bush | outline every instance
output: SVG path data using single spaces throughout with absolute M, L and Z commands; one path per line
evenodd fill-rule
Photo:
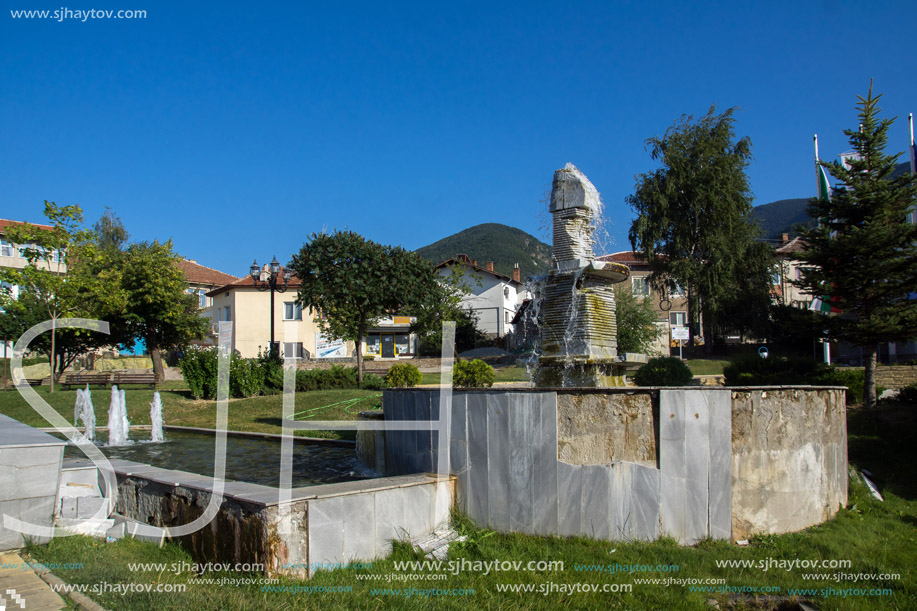
M 418 368 L 412 364 L 408 363 L 395 363 L 389 370 L 384 379 L 386 384 L 390 387 L 414 387 L 421 383 L 422 379 L 422 375 Z
M 863 369 L 834 368 L 809 358 L 795 357 L 785 358 L 777 357 L 765 359 L 758 357 L 745 357 L 736 360 L 724 368 L 725 386 L 767 386 L 790 385 L 843 386 L 847 388 L 846 401 L 848 405 L 862 403 L 865 382 Z M 877 397 L 885 390 L 877 385 Z
M 245 359 L 233 353 L 230 362 L 230 371 L 229 388 L 230 396 L 239 398 L 255 396 L 261 394 L 264 388 L 264 371 L 257 359 Z
M 365 373 L 362 386 L 358 382 L 358 375 L 356 367 L 347 367 L 340 365 L 332 365 L 328 370 L 319 369 L 299 370 L 296 374 L 296 392 L 306 392 L 316 390 L 343 389 L 354 389 L 361 388 L 373 390 L 377 390 L 385 387 L 385 382 L 381 376 Z
M 814 384 L 829 372 L 828 367 L 810 358 L 800 357 L 772 357 L 765 359 L 755 356 L 747 356 L 736 359 L 724 368 L 725 385 L 730 386 L 775 385 L 807 385 Z
M 272 354 L 268 349 L 263 352 L 259 352 L 257 359 L 259 368 L 261 368 L 264 381 L 262 392 L 265 394 L 275 394 L 283 391 L 284 372 L 283 367 L 283 361 L 276 352 Z
M 217 374 L 218 362 L 215 348 L 205 349 L 189 348 L 180 360 L 179 365 L 184 379 L 191 391 L 192 396 L 196 399 L 213 399 L 216 395 Z
M 638 386 L 684 386 L 690 383 L 693 376 L 687 365 L 680 359 L 676 357 L 657 357 L 650 360 L 636 371 L 634 379 Z
M 895 399 L 897 401 L 917 404 L 917 383 L 912 383 L 906 387 L 902 388 L 896 396 Z
M 387 386 L 385 379 L 381 376 L 370 373 L 364 373 L 363 382 L 361 388 L 367 390 L 381 390 Z
M 453 382 L 456 387 L 475 388 L 492 387 L 495 377 L 494 369 L 487 363 L 479 359 L 475 359 L 471 361 L 461 361 L 455 364 L 453 371 Z

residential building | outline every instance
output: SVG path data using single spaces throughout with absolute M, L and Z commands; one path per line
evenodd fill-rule
M 674 282 L 665 293 L 661 294 L 649 284 L 649 277 L 652 273 L 648 263 L 641 254 L 631 251 L 622 251 L 598 257 L 599 261 L 622 263 L 628 266 L 631 272 L 629 280 L 631 290 L 636 297 L 642 299 L 649 299 L 657 315 L 660 331 L 668 336 L 670 346 L 677 346 L 677 341 L 671 340 L 671 327 L 687 327 L 691 321 L 686 292 Z
M 327 337 L 322 333 L 313 311 L 296 304 L 297 291 L 302 284 L 294 274 L 284 292 L 275 292 L 273 313 L 271 309 L 271 290 L 260 290 L 250 275 L 240 278 L 205 293 L 205 297 L 211 301 L 202 312 L 212 320 L 208 345 L 216 345 L 219 321 L 233 321 L 231 349 L 246 358 L 258 357 L 259 352 L 267 351 L 270 343 L 272 317 L 274 328 L 274 340 L 279 343 L 283 357 L 306 360 L 325 359 L 352 360 L 355 356 L 355 342 Z M 381 320 L 368 331 L 363 343 L 363 353 L 378 358 L 412 358 L 417 353 L 418 341 L 416 335 L 409 332 L 412 319 L 408 317 L 391 316 Z
M 271 290 L 260 290 L 251 276 L 247 275 L 205 293 L 205 297 L 211 300 L 202 312 L 211 318 L 210 344 L 216 344 L 219 321 L 230 321 L 234 323 L 230 348 L 244 358 L 252 358 L 269 349 L 271 338 L 271 323 L 273 319 L 274 340 L 280 344 L 281 354 L 288 358 L 309 359 L 317 357 L 317 345 L 324 350 L 336 349 L 326 355 L 330 358 L 348 357 L 352 351 L 352 345 L 342 347 L 332 342 L 325 341 L 310 309 L 304 312 L 295 302 L 300 282 L 294 275 L 288 285 L 285 292 L 274 292 L 274 304 L 271 312 Z
M 207 296 L 209 292 L 219 287 L 230 284 L 239 278 L 199 264 L 194 260 L 183 259 L 176 264 L 182 271 L 188 284 L 187 293 L 197 296 L 201 310 L 208 308 L 212 305 L 212 298 Z
M 455 268 L 459 269 L 464 281 L 470 292 L 462 301 L 462 306 L 476 314 L 478 330 L 492 338 L 501 338 L 514 331 L 513 319 L 528 294 L 522 285 L 518 264 L 514 269 L 512 277 L 495 272 L 493 262 L 488 260 L 483 267 L 463 253 L 436 265 L 436 270 L 442 277 L 449 277 Z
M 27 224 L 23 222 L 5 219 L 0 219 L 0 268 L 23 269 L 29 264 L 24 252 L 29 248 L 35 248 L 35 244 L 23 244 L 13 243 L 7 236 L 8 230 L 11 226 Z M 44 269 L 50 269 L 53 273 L 65 274 L 67 269 L 66 264 L 61 260 L 60 253 L 53 250 L 50 263 L 43 260 L 36 261 L 35 266 Z M 0 342 L 0 358 L 9 358 L 12 354 L 12 341 Z M 18 298 L 19 290 L 18 286 L 3 282 L 3 289 L 8 290 L 13 299 Z M 50 230 L 54 228 L 43 224 L 29 223 L 41 229 Z
M 790 240 L 787 233 L 782 233 L 778 247 L 774 251 L 777 265 L 773 278 L 773 293 L 775 301 L 781 304 L 802 308 L 808 308 L 812 300 L 812 295 L 799 288 L 793 282 L 801 279 L 805 268 L 804 263 L 797 258 L 797 254 L 805 249 L 805 243 L 799 236 Z

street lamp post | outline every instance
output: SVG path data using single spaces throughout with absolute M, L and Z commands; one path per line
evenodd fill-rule
M 291 270 L 281 267 L 275 256 L 265 270 L 261 269 L 255 260 L 250 268 L 250 276 L 259 291 L 271 290 L 270 304 L 270 346 L 269 351 L 272 356 L 279 356 L 279 351 L 275 341 L 274 328 L 274 292 L 283 293 L 287 290 L 292 274 Z M 281 285 L 278 281 L 282 281 Z

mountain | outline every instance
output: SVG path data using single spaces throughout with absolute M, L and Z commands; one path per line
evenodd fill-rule
M 753 208 L 753 218 L 758 221 L 762 231 L 762 237 L 769 238 L 779 238 L 781 233 L 788 233 L 792 239 L 797 233 L 793 228 L 799 224 L 810 225 L 814 222 L 808 216 L 805 211 L 810 200 L 801 198 L 781 200 Z
M 520 229 L 497 223 L 486 223 L 471 227 L 416 250 L 417 254 L 425 259 L 437 264 L 459 254 L 466 254 L 483 268 L 486 261 L 494 261 L 494 271 L 511 277 L 514 264 L 519 263 L 523 280 L 529 277 L 542 274 L 550 269 L 552 247 Z
M 814 221 L 807 216 L 806 208 L 810 199 L 807 198 L 781 200 L 755 207 L 753 211 L 754 218 L 760 222 L 763 238 L 779 238 L 781 233 L 788 233 L 791 238 L 798 234 L 794 229 L 799 223 L 810 226 L 814 225 Z M 904 162 L 896 165 L 895 169 L 889 177 L 891 179 L 910 171 L 909 162 Z

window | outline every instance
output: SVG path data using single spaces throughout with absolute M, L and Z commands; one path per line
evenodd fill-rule
M 209 305 L 209 299 L 206 295 L 206 290 L 200 288 L 197 293 L 199 302 L 199 307 L 204 308 Z
M 632 277 L 632 290 L 634 295 L 639 296 L 648 296 L 650 293 L 650 288 L 648 282 L 646 281 L 646 277 Z
M 670 296 L 675 297 L 681 297 L 685 296 L 685 292 L 683 288 L 676 282 L 670 282 L 669 287 L 669 292 Z
M 283 355 L 285 359 L 301 359 L 304 357 L 303 342 L 298 342 L 294 343 L 288 342 L 283 342 Z
M 409 335 L 405 333 L 395 333 L 395 342 L 396 354 L 400 355 L 403 354 L 410 354 Z
M 9 257 L 15 256 L 15 252 L 13 246 L 9 241 L 0 238 L 0 256 Z
M 373 333 L 368 335 L 366 343 L 366 354 L 378 355 L 380 353 L 381 345 L 381 337 L 379 333 Z
M 302 306 L 294 302 L 284 302 L 284 311 L 283 320 L 302 320 Z
M 687 312 L 669 312 L 670 325 L 675 326 L 687 326 Z
M 226 306 L 222 307 L 223 315 L 220 320 L 227 321 L 231 321 L 231 310 L 230 306 Z
M 504 287 L 504 296 L 505 300 L 509 300 L 510 298 L 510 289 L 507 285 L 507 287 Z

